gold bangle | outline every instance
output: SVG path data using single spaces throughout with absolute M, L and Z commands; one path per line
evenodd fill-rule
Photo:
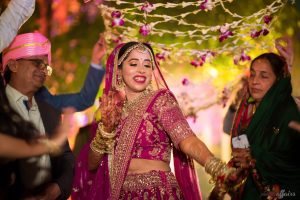
M 48 139 L 39 139 L 38 142 L 39 142 L 47 147 L 49 154 L 55 156 L 60 154 L 61 152 L 61 148 L 54 142 Z
M 103 130 L 103 123 L 101 122 L 99 122 L 96 134 L 93 140 L 90 145 L 91 150 L 92 150 L 96 153 L 102 154 L 106 153 L 110 153 L 109 154 L 113 152 L 113 150 L 115 142 L 115 135 L 116 135 L 114 131 L 110 133 L 107 132 Z
M 92 141 L 90 145 L 91 150 L 92 150 L 96 153 L 100 154 L 109 153 L 109 154 L 113 152 L 114 144 L 115 141 L 112 139 L 106 139 L 100 136 L 97 136 L 96 134 L 96 136 Z
M 206 162 L 205 165 L 205 171 L 211 175 L 212 176 L 212 180 L 211 178 L 210 183 L 214 183 L 220 188 L 220 192 L 233 192 L 235 191 L 244 184 L 247 179 L 247 177 L 245 177 L 240 181 L 234 185 L 233 184 L 227 185 L 229 184 L 225 181 L 228 177 L 229 176 L 236 171 L 236 168 L 232 167 L 228 167 L 225 163 L 220 160 L 220 159 L 213 157 L 213 158 Z
M 100 123 L 99 121 L 98 126 L 97 132 L 99 132 L 103 138 L 111 139 L 115 137 L 116 134 L 115 131 L 112 131 L 111 133 L 104 131 L 103 127 L 103 123 L 101 121 Z
M 227 167 L 226 164 L 219 159 L 215 157 L 214 157 L 205 163 L 204 167 L 206 172 L 212 176 L 212 181 L 215 182 L 216 182 L 218 177 L 221 175 L 225 175 L 227 176 L 229 172 Z
M 93 141 L 95 140 L 93 140 L 90 145 L 90 149 L 94 152 L 100 154 L 104 154 L 105 153 L 103 149 L 100 149 L 98 145 Z

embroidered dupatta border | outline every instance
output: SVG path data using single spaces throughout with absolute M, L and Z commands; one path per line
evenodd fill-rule
M 157 96 L 162 90 L 157 90 L 144 97 L 146 103 L 141 104 L 129 115 L 123 128 L 120 134 L 120 138 L 119 138 L 117 147 L 115 150 L 114 158 L 112 166 L 111 183 L 111 199 L 114 200 L 118 199 L 125 179 L 131 158 L 132 150 L 139 130 L 142 122 L 144 113 L 149 109 L 150 105 Z

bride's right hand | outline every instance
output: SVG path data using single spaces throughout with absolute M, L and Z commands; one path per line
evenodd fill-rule
M 104 94 L 102 96 L 100 104 L 99 109 L 101 113 L 101 120 L 105 129 L 106 132 L 111 132 L 115 129 L 118 124 L 121 117 L 122 108 L 124 99 L 120 93 L 121 92 L 115 91 L 109 91 L 108 95 Z

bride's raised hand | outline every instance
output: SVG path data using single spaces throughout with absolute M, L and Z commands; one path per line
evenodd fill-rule
M 101 120 L 105 129 L 106 130 L 104 131 L 111 132 L 116 128 L 116 126 L 119 122 L 121 115 L 122 107 L 122 103 L 123 99 L 121 95 L 118 91 L 112 90 L 106 95 L 107 94 L 103 94 L 103 95 L 100 102 L 100 107 L 99 107 L 101 114 Z

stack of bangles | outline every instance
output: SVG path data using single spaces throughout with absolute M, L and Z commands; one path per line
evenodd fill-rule
M 106 153 L 111 154 L 113 151 L 115 140 L 115 135 L 116 135 L 114 131 L 110 133 L 104 131 L 102 122 L 99 122 L 96 134 L 90 145 L 91 150 L 96 153 L 100 154 L 104 154 Z
M 205 166 L 205 171 L 212 176 L 211 182 L 217 184 L 220 190 L 220 192 L 224 192 L 225 193 L 230 191 L 232 189 L 237 187 L 234 186 L 239 185 L 240 182 L 233 183 L 227 180 L 227 178 L 235 172 L 236 172 L 236 168 L 227 166 L 226 164 L 219 159 L 215 157 L 213 157 L 213 158 L 206 162 L 204 168 Z

